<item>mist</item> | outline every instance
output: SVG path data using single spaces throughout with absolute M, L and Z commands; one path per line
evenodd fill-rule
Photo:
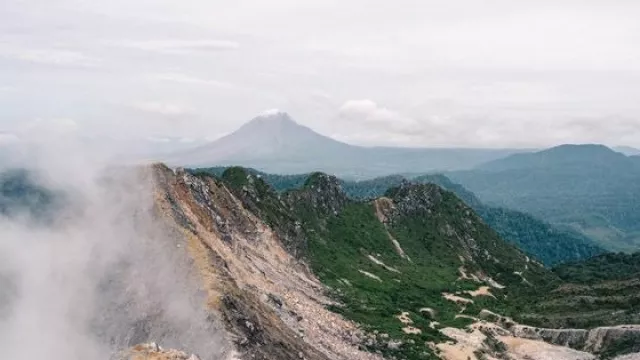
M 51 199 L 0 214 L 0 345 L 6 358 L 25 360 L 44 358 L 55 360 L 84 359 L 94 360 L 116 358 L 118 354 L 139 343 L 155 342 L 165 348 L 173 348 L 198 355 L 202 359 L 221 359 L 227 351 L 222 331 L 213 316 L 205 311 L 205 296 L 201 291 L 198 276 L 193 270 L 180 233 L 154 211 L 154 190 L 152 174 L 149 167 L 114 164 L 107 151 L 91 151 L 69 140 L 29 143 L 15 156 L 10 164 L 0 165 L 0 175 L 18 168 L 27 170 L 29 184 L 53 194 Z

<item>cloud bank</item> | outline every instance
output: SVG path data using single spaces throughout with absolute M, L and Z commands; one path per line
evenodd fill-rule
M 5 357 L 20 360 L 44 358 L 58 360 L 76 359 L 101 360 L 138 343 L 155 341 L 166 347 L 173 347 L 201 355 L 202 359 L 220 359 L 224 350 L 222 332 L 204 310 L 204 297 L 197 292 L 199 280 L 192 274 L 180 236 L 158 217 L 153 208 L 153 183 L 150 172 L 140 167 L 113 166 L 86 149 L 51 141 L 24 153 L 23 168 L 29 173 L 27 188 L 40 189 L 52 195 L 36 205 L 48 210 L 37 215 L 29 207 L 0 215 L 0 343 Z M 3 187 L 3 197 L 23 198 L 31 195 Z M 0 181 L 4 181 L 16 170 L 0 169 Z

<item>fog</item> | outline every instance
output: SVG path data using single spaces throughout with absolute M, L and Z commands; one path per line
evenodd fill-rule
M 198 291 L 199 278 L 192 270 L 180 234 L 154 213 L 152 175 L 148 168 L 140 166 L 120 166 L 109 161 L 108 152 L 88 151 L 67 138 L 61 141 L 33 143 L 14 156 L 11 164 L 0 166 L 0 174 L 18 166 L 26 168 L 34 185 L 48 189 L 55 194 L 55 200 L 45 208 L 46 221 L 27 208 L 0 216 L 0 345 L 4 358 L 20 360 L 45 359 L 57 360 L 82 359 L 109 359 L 119 352 L 139 343 L 154 342 L 165 348 L 173 348 L 196 354 L 203 359 L 219 359 L 225 351 L 222 332 L 204 310 L 204 295 Z

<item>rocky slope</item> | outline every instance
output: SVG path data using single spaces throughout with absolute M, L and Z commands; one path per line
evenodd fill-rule
M 437 323 L 463 326 L 470 321 L 460 315 L 476 295 L 478 304 L 498 303 L 497 298 L 531 286 L 522 281 L 526 277 L 531 284 L 543 281 L 551 274 L 519 251 L 501 240 L 462 202 L 437 186 L 405 184 L 374 202 L 349 201 L 336 178 L 322 174 L 312 174 L 301 189 L 279 195 L 258 178 L 239 168 L 231 168 L 219 179 L 163 169 L 161 178 L 162 192 L 168 194 L 167 213 L 195 235 L 194 239 L 208 239 L 206 247 L 224 260 L 224 272 L 203 260 L 204 273 L 216 273 L 215 297 L 234 301 L 213 301 L 223 314 L 248 301 L 262 306 L 243 310 L 263 319 L 272 310 L 287 326 L 293 337 L 283 328 L 280 340 L 299 344 L 291 354 L 296 357 L 300 351 L 309 351 L 308 358 L 315 350 L 328 357 L 372 357 L 371 352 L 383 355 L 410 358 L 430 357 L 433 352 L 424 342 L 447 339 L 439 332 Z M 221 283 L 227 284 L 242 296 L 233 298 Z M 233 331 L 247 337 L 246 328 L 234 326 Z M 504 284 L 515 284 L 506 290 Z
M 435 185 L 403 183 L 375 201 L 353 201 L 346 196 L 336 178 L 320 173 L 312 174 L 300 189 L 278 194 L 261 179 L 239 168 L 228 169 L 220 178 L 172 170 L 157 164 L 153 169 L 157 207 L 167 223 L 184 236 L 185 246 L 202 280 L 208 312 L 223 323 L 239 358 L 277 359 L 419 359 L 440 357 L 446 359 L 488 358 L 537 359 L 540 354 L 556 359 L 593 359 L 591 353 L 606 354 L 609 349 L 628 345 L 628 339 L 635 339 L 635 327 L 591 330 L 567 330 L 539 329 L 493 319 L 481 319 L 483 313 L 519 314 L 528 299 L 560 282 L 555 275 L 501 239 L 466 205 L 452 194 Z
M 324 294 L 324 288 L 318 279 L 286 251 L 278 235 L 250 211 L 217 179 L 195 177 L 184 172 L 175 172 L 162 166 L 156 166 L 154 170 L 157 184 L 157 204 L 162 213 L 184 233 L 187 248 L 202 277 L 209 310 L 222 318 L 242 358 L 262 359 L 373 359 L 377 356 L 357 349 L 363 335 L 355 324 L 326 309 L 333 302 Z
M 36 359 L 53 350 L 65 358 L 102 358 L 94 353 L 113 353 L 113 359 L 243 360 L 248 359 L 458 359 L 523 358 L 586 359 L 602 356 L 625 354 L 634 350 L 636 327 L 613 327 L 594 330 L 538 329 L 506 320 L 536 309 L 540 294 L 568 285 L 547 269 L 501 239 L 461 199 L 435 185 L 402 183 L 374 201 L 349 200 L 336 177 L 313 173 L 299 189 L 278 194 L 261 179 L 239 168 L 231 168 L 219 177 L 192 174 L 158 165 L 140 169 L 112 169 L 97 181 L 78 182 L 83 191 L 64 190 L 68 201 L 58 207 L 54 222 L 16 232 L 17 223 L 0 218 L 3 234 L 0 268 L 0 330 L 9 353 Z M 43 332 L 42 346 L 35 348 L 13 347 L 24 338 L 25 323 Z M 31 251 L 7 255 L 23 247 Z M 72 339 L 70 348 L 61 339 Z
M 415 183 L 432 183 L 454 193 L 469 206 L 494 230 L 505 240 L 515 245 L 530 256 L 540 261 L 547 266 L 553 266 L 561 263 L 585 259 L 606 252 L 590 239 L 576 231 L 556 227 L 525 213 L 513 210 L 485 205 L 471 192 L 442 175 L 424 175 L 410 178 L 406 178 L 400 175 L 394 175 L 369 180 L 355 181 L 340 179 L 340 184 L 343 190 L 350 198 L 364 200 L 382 197 L 389 188 L 396 187 L 407 181 Z M 302 188 L 310 174 L 286 175 L 271 174 L 260 172 L 254 169 L 246 169 L 249 173 L 261 178 L 278 192 Z M 223 167 L 190 170 L 193 172 L 221 176 L 229 168 Z M 236 173 L 242 169 L 236 168 L 231 173 Z

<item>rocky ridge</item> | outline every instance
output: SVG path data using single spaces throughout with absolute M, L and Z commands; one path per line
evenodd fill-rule
M 376 359 L 376 355 L 358 349 L 364 335 L 357 325 L 326 309 L 333 301 L 325 296 L 325 289 L 318 279 L 285 250 L 277 234 L 252 213 L 218 180 L 211 178 L 199 178 L 179 170 L 175 171 L 157 164 L 154 169 L 157 192 L 157 206 L 167 219 L 174 221 L 184 234 L 188 249 L 202 276 L 209 310 L 223 319 L 242 358 L 265 359 Z
M 544 268 L 501 240 L 482 223 L 472 210 L 450 193 L 434 185 L 404 184 L 372 202 L 354 202 L 345 197 L 336 178 L 315 173 L 300 191 L 277 194 L 256 177 L 237 170 L 221 177 L 199 176 L 155 164 L 151 169 L 153 179 L 155 211 L 171 231 L 181 235 L 177 247 L 183 248 L 200 279 L 206 308 L 211 320 L 222 323 L 233 348 L 230 359 L 419 359 L 439 356 L 444 359 L 537 358 L 522 350 L 556 344 L 562 348 L 545 348 L 558 359 L 593 359 L 593 354 L 570 352 L 568 345 L 580 350 L 597 352 L 616 342 L 607 340 L 627 336 L 615 329 L 591 333 L 533 330 L 517 323 L 509 326 L 502 319 L 482 320 L 478 307 L 499 305 L 518 291 L 524 291 L 547 280 L 549 275 Z M 126 359 L 190 359 L 189 349 L 179 352 L 148 344 L 134 347 Z M 325 252 L 332 248 L 343 253 L 345 261 Z M 476 345 L 462 349 L 455 347 L 466 341 Z M 463 334 L 476 334 L 470 341 Z M 586 345 L 600 342 L 599 348 Z M 208 354 L 195 354 L 203 360 Z M 400 295 L 389 303 L 394 294 Z

